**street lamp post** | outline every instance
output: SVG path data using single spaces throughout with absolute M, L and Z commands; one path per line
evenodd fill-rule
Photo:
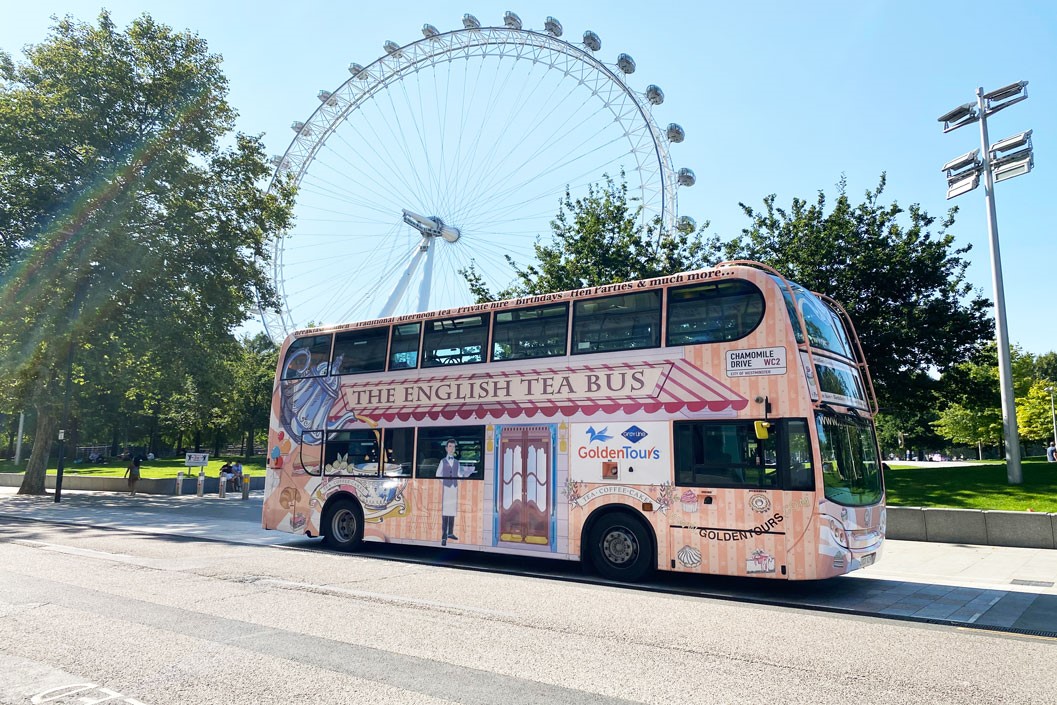
M 1057 445 L 1057 413 L 1055 413 L 1054 400 L 1054 387 L 1046 387 L 1045 390 L 1050 393 L 1051 405 L 1051 418 L 1053 425 L 1053 430 L 1054 434 L 1053 437 L 1055 445 Z
M 977 188 L 983 176 L 995 301 L 995 318 L 1004 437 L 1006 446 L 1007 476 L 1009 484 L 1022 484 L 1022 473 L 1006 316 L 1004 291 L 994 195 L 994 183 L 1027 173 L 1033 168 L 1033 155 L 1030 130 L 999 141 L 993 145 L 989 144 L 986 117 L 1027 98 L 1026 80 L 984 94 L 982 87 L 976 90 L 976 104 L 965 103 L 937 119 L 944 124 L 944 133 L 980 121 L 981 148 L 950 161 L 943 167 L 948 179 L 948 200 Z

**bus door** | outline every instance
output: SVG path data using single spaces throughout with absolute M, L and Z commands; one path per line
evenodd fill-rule
M 500 430 L 498 491 L 498 542 L 546 546 L 553 542 L 551 516 L 553 511 L 551 498 L 553 466 L 552 430 L 550 426 L 503 426 Z
M 787 534 L 786 510 L 779 474 L 778 454 L 781 447 L 781 423 L 726 420 L 722 421 L 679 421 L 674 424 L 677 486 L 685 487 L 678 497 L 680 513 L 674 516 L 670 545 L 672 566 L 708 573 L 783 578 L 787 557 Z

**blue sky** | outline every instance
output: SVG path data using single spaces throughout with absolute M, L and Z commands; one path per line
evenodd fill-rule
M 998 184 L 996 194 L 1010 339 L 1030 353 L 1057 350 L 1054 229 L 1044 212 L 1054 186 L 1053 116 L 1057 113 L 1057 4 L 1046 2 L 808 2 L 684 3 L 601 2 L 509 4 L 430 2 L 371 3 L 184 0 L 180 3 L 114 0 L 106 5 L 120 26 L 145 10 L 164 23 L 199 33 L 223 59 L 240 131 L 263 134 L 270 153 L 283 154 L 291 140 L 290 121 L 307 119 L 319 104 L 315 96 L 320 89 L 334 90 L 348 79 L 348 63 L 368 64 L 381 56 L 386 39 L 402 44 L 421 39 L 420 28 L 427 21 L 443 31 L 460 27 L 462 14 L 471 11 L 485 24 L 500 24 L 504 10 L 517 11 L 527 28 L 541 29 L 548 14 L 560 20 L 570 42 L 590 28 L 603 39 L 598 58 L 611 65 L 621 51 L 632 55 L 638 67 L 627 83 L 643 91 L 652 82 L 664 90 L 666 102 L 653 110 L 657 124 L 680 123 L 687 133 L 686 141 L 670 148 L 674 166 L 694 169 L 697 185 L 679 191 L 679 214 L 712 221 L 711 232 L 729 238 L 748 224 L 738 202 L 756 206 L 771 192 L 784 207 L 796 196 L 812 200 L 820 189 L 832 199 L 843 174 L 854 203 L 887 172 L 885 203 L 918 204 L 938 218 L 953 204 L 960 208 L 954 231 L 958 245 L 971 245 L 969 279 L 989 298 L 993 297 L 983 188 L 947 203 L 941 164 L 980 145 L 975 125 L 944 135 L 936 117 L 972 99 L 978 85 L 990 90 L 1020 80 L 1029 80 L 1029 99 L 989 120 L 991 141 L 1033 128 L 1036 166 L 1032 174 Z M 17 57 L 24 45 L 45 39 L 53 13 L 93 20 L 101 5 L 71 0 L 54 0 L 46 4 L 22 3 L 6 8 L 0 28 L 0 47 Z

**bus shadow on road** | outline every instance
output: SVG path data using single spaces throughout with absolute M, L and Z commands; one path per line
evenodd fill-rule
M 649 580 L 635 584 L 607 581 L 579 562 L 446 549 L 436 547 L 386 544 L 367 542 L 356 555 L 382 560 L 419 563 L 462 570 L 470 570 L 596 585 L 623 590 L 638 590 L 712 599 L 719 599 L 779 608 L 795 608 L 854 616 L 869 617 L 1042 636 L 1057 638 L 1057 595 L 857 577 L 853 574 L 824 580 L 802 581 L 767 580 L 758 578 L 703 575 L 657 571 Z M 301 546 L 310 550 L 327 550 L 321 542 L 314 541 Z

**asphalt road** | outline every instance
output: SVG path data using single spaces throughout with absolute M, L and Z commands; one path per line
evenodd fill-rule
M 0 518 L 0 703 L 52 702 L 205 703 L 491 703 L 851 703 L 1057 703 L 1057 640 L 1026 635 L 723 600 L 663 591 L 543 578 L 445 565 L 444 559 L 414 563 L 384 554 L 342 555 L 314 550 L 312 540 L 277 546 L 208 541 L 168 534 Z

